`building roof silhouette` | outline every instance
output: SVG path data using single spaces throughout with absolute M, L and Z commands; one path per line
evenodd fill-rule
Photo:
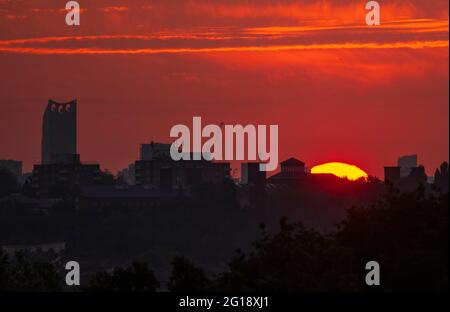
M 287 167 L 292 166 L 304 166 L 305 164 L 305 163 L 295 158 L 292 157 L 280 163 L 282 167 L 283 166 Z

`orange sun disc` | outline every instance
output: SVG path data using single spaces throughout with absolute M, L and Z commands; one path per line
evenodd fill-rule
M 356 166 L 338 162 L 332 162 L 319 165 L 312 168 L 311 171 L 312 174 L 332 174 L 337 176 L 341 178 L 346 178 L 350 180 L 357 180 L 361 178 L 367 178 L 368 176 L 366 172 Z

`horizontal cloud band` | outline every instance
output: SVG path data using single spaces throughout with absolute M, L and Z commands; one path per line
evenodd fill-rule
M 206 48 L 183 48 L 155 49 L 151 48 L 145 49 L 108 49 L 86 48 L 79 49 L 75 48 L 68 49 L 60 48 L 51 49 L 47 48 L 32 48 L 0 46 L 0 52 L 18 53 L 25 54 L 49 54 L 53 55 L 88 54 L 94 55 L 95 54 L 163 54 L 186 53 L 201 53 L 224 52 L 260 52 L 283 51 L 306 50 L 341 49 L 376 49 L 409 48 L 413 49 L 426 48 L 440 48 L 449 46 L 449 42 L 444 40 L 437 40 L 433 41 L 418 41 L 391 43 L 352 43 L 330 44 L 317 44 L 274 46 L 250 46 L 228 47 Z
M 217 28 L 202 28 L 191 30 L 164 32 L 155 33 L 150 35 L 104 35 L 43 37 L 19 39 L 0 40 L 0 52 L 7 53 L 34 54 L 144 54 L 177 53 L 243 52 L 285 51 L 292 50 L 359 49 L 438 48 L 449 46 L 448 35 L 448 20 L 426 19 L 405 19 L 400 21 L 386 22 L 379 27 L 370 27 L 358 25 L 298 26 L 279 26 L 248 28 L 225 27 Z

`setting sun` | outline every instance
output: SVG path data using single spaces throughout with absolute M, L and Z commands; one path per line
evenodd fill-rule
M 341 178 L 346 178 L 350 180 L 356 180 L 360 178 L 364 178 L 368 177 L 367 173 L 361 169 L 356 166 L 338 162 L 325 163 L 327 164 L 318 165 L 312 168 L 311 171 L 312 174 L 332 174 L 337 176 Z

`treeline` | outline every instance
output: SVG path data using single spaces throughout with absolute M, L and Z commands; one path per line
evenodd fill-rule
M 367 207 L 355 207 L 349 210 L 346 218 L 329 234 L 324 234 L 297 223 L 290 223 L 284 218 L 280 223 L 280 231 L 272 235 L 261 225 L 261 235 L 249 252 L 237 251 L 229 262 L 227 269 L 220 273 L 209 272 L 181 255 L 172 259 L 170 279 L 165 283 L 159 282 L 148 264 L 138 262 L 124 268 L 97 272 L 76 291 L 155 291 L 163 289 L 176 292 L 191 291 L 394 291 L 447 291 L 449 278 L 449 214 L 448 194 L 426 193 L 419 188 L 416 192 L 399 194 L 392 189 L 384 198 Z M 43 291 L 64 290 L 64 286 L 56 287 L 54 281 L 64 281 L 63 277 L 55 278 L 56 271 L 51 265 L 26 264 L 30 278 L 23 275 L 24 260 L 11 264 L 3 255 L 0 267 L 0 290 L 39 290 Z M 369 287 L 365 285 L 365 264 L 370 261 L 378 261 L 381 269 L 381 286 Z
M 153 207 L 130 208 L 119 205 L 101 209 L 86 209 L 82 204 L 77 208 L 68 201 L 62 201 L 46 209 L 34 209 L 10 199 L 0 200 L 0 245 L 35 245 L 40 246 L 47 243 L 65 243 L 66 247 L 61 257 L 68 261 L 75 260 L 79 262 L 82 268 L 83 280 L 89 279 L 92 274 L 106 268 L 130 266 L 132 258 L 140 262 L 147 262 L 154 271 L 159 280 L 168 280 L 170 276 L 170 261 L 174 256 L 182 254 L 209 270 L 218 272 L 226 267 L 226 261 L 237 247 L 250 248 L 251 242 L 258 237 L 257 228 L 251 220 L 247 212 L 239 207 L 236 198 L 234 185 L 230 180 L 220 185 L 202 185 L 193 190 L 192 196 L 178 203 L 162 203 Z

